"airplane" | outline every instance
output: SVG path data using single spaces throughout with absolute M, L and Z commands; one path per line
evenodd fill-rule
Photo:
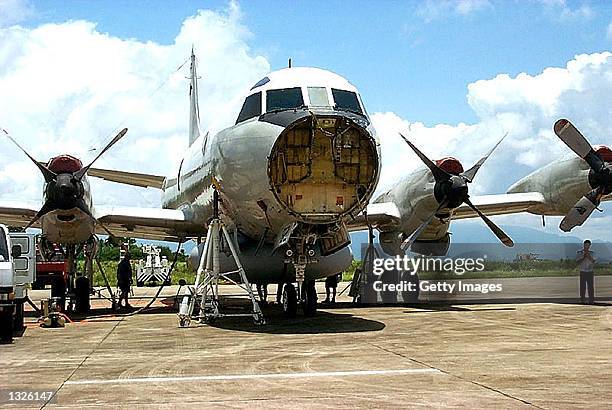
M 84 166 L 78 158 L 66 154 L 55 156 L 45 163 L 36 160 L 4 129 L 0 129 L 38 168 L 44 179 L 42 206 L 27 204 L 8 203 L 0 206 L 3 210 L 3 220 L 12 226 L 17 226 L 26 229 L 33 226 L 40 227 L 42 232 L 38 242 L 38 247 L 42 255 L 56 252 L 54 247 L 59 246 L 67 261 L 69 278 L 68 283 L 64 283 L 63 276 L 59 275 L 52 285 L 52 296 L 60 298 L 60 304 L 64 305 L 66 290 L 75 292 L 77 310 L 88 310 L 89 302 L 89 279 L 86 274 L 82 279 L 76 279 L 76 258 L 83 251 L 86 261 L 87 273 L 90 274 L 92 269 L 92 259 L 96 253 L 97 243 L 94 236 L 96 224 L 109 235 L 113 234 L 93 216 L 93 202 L 87 173 L 95 162 L 128 132 L 125 127 L 110 141 L 88 165 Z
M 118 170 L 90 168 L 87 175 L 119 183 L 161 189 L 161 208 L 119 207 L 94 207 L 91 212 L 100 223 L 117 236 L 180 242 L 205 237 L 208 223 L 213 213 L 215 190 L 220 198 L 221 217 L 231 231 L 249 282 L 283 284 L 283 307 L 288 315 L 295 315 L 299 303 L 307 316 L 316 312 L 317 302 L 314 280 L 342 272 L 352 261 L 349 232 L 370 228 L 378 230 L 381 244 L 387 253 L 396 254 L 407 249 L 428 254 L 446 252 L 450 243 L 449 226 L 452 219 L 480 217 L 504 245 L 511 246 L 513 241 L 486 216 L 523 212 L 542 212 L 556 205 L 549 203 L 550 193 L 533 188 L 499 195 L 469 196 L 468 186 L 493 149 L 466 172 L 458 159 L 450 157 L 432 161 L 406 139 L 408 144 L 426 166 L 402 178 L 393 188 L 372 201 L 378 182 L 381 164 L 380 143 L 357 88 L 339 75 L 318 68 L 292 67 L 270 73 L 252 86 L 248 91 L 234 125 L 224 129 L 200 132 L 196 59 L 191 53 L 189 97 L 190 102 L 189 147 L 174 175 L 163 176 Z M 7 219 L 18 223 L 32 209 L 16 208 L 1 203 L 0 221 Z M 194 248 L 193 257 L 199 259 L 202 246 Z M 221 260 L 231 269 L 230 257 Z M 572 178 L 579 179 L 584 176 L 578 172 Z

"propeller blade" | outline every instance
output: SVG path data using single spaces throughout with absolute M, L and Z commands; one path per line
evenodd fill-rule
M 478 214 L 485 223 L 504 245 L 510 247 L 514 247 L 514 242 L 507 234 L 485 215 L 471 202 L 469 198 L 465 199 L 465 203 Z
M 559 227 L 562 231 L 567 232 L 571 231 L 574 227 L 582 225 L 599 205 L 603 196 L 603 187 L 598 187 L 585 195 L 579 200 L 563 219 L 560 224 Z
M 84 167 L 80 170 L 75 173 L 75 178 L 80 179 L 86 174 L 88 170 L 93 164 L 95 162 L 109 149 L 117 142 L 126 134 L 128 130 L 127 128 L 123 128 L 100 152 L 88 165 Z
M 451 175 L 439 167 L 426 156 L 415 146 L 404 136 L 400 132 L 399 134 L 401 137 L 412 149 L 415 153 L 425 164 L 431 171 L 436 181 L 443 180 L 447 180 L 451 178 Z
M 461 174 L 467 182 L 472 182 L 476 174 L 484 163 L 497 147 L 498 147 L 508 134 L 509 133 L 505 133 L 503 137 L 495 144 L 487 154 L 480 159 L 468 170 Z
M 32 220 L 28 223 L 24 229 L 25 230 L 29 228 L 35 223 L 43 216 L 48 213 L 54 210 L 55 208 L 54 206 L 50 205 L 48 201 L 43 204 L 43 205 Z
M 445 197 L 440 203 L 436 210 L 416 229 L 410 237 L 403 241 L 401 245 L 400 244 L 400 249 L 404 251 L 410 248 L 412 245 L 418 238 L 422 232 L 431 222 L 435 216 L 448 202 Z
M 18 143 L 15 139 L 11 137 L 9 133 L 4 129 L 0 128 L 5 135 L 33 162 L 42 173 L 46 183 L 53 181 L 57 175 L 42 163 L 37 161 L 22 147 Z
M 117 237 L 103 224 L 94 216 L 85 204 L 83 200 L 78 201 L 78 202 L 76 207 L 82 211 L 86 214 L 93 220 L 95 224 L 99 225 L 109 236 L 109 237 L 114 238 L 113 239 Z
M 566 119 L 559 119 L 554 125 L 554 132 L 568 147 L 580 157 L 584 159 L 594 171 L 598 171 L 603 167 L 604 163 L 586 139 L 570 121 Z

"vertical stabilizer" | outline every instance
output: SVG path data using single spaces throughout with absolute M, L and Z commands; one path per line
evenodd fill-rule
M 191 146 L 195 140 L 199 137 L 200 133 L 199 120 L 199 113 L 198 94 L 197 81 L 198 79 L 197 75 L 195 54 L 192 47 L 191 57 L 190 74 L 190 91 L 189 89 L 190 101 L 189 126 L 189 145 Z

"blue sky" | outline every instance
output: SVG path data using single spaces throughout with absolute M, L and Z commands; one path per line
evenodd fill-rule
M 253 52 L 265 56 L 274 68 L 284 67 L 289 56 L 296 64 L 323 67 L 342 74 L 360 88 L 370 112 L 394 111 L 402 118 L 422 121 L 428 125 L 443 123 L 474 122 L 476 118 L 466 101 L 467 84 L 480 79 L 489 79 L 503 72 L 514 76 L 521 72 L 536 74 L 546 67 L 562 66 L 576 54 L 608 50 L 612 41 L 605 35 L 612 18 L 612 3 L 580 1 L 499 1 L 483 2 L 474 0 L 474 9 L 462 12 L 455 10 L 461 2 L 445 2 L 389 1 L 249 1 L 240 3 L 244 25 L 253 33 L 248 42 Z M 97 23 L 97 29 L 115 36 L 171 44 L 178 33 L 183 21 L 200 9 L 220 10 L 227 7 L 227 1 L 34 1 L 34 13 L 22 24 L 31 27 L 47 22 L 62 22 L 72 19 L 85 19 Z

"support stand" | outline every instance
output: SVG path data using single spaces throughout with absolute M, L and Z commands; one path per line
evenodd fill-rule
M 256 324 L 265 324 L 264 318 L 251 286 L 248 280 L 231 237 L 219 216 L 218 207 L 218 193 L 215 188 L 213 200 L 213 218 L 209 225 L 205 242 L 201 255 L 194 285 L 189 288 L 191 294 L 183 297 L 179 311 L 179 326 L 188 327 L 192 319 L 198 319 L 204 322 L 209 322 L 215 319 L 223 317 L 251 316 Z M 252 303 L 252 313 L 222 313 L 219 301 L 219 280 L 226 280 L 237 286 L 247 293 Z M 220 272 L 220 265 L 221 241 L 224 237 L 238 270 L 226 272 Z M 197 306 L 199 313 L 195 314 Z M 237 280 L 232 279 L 237 275 Z

